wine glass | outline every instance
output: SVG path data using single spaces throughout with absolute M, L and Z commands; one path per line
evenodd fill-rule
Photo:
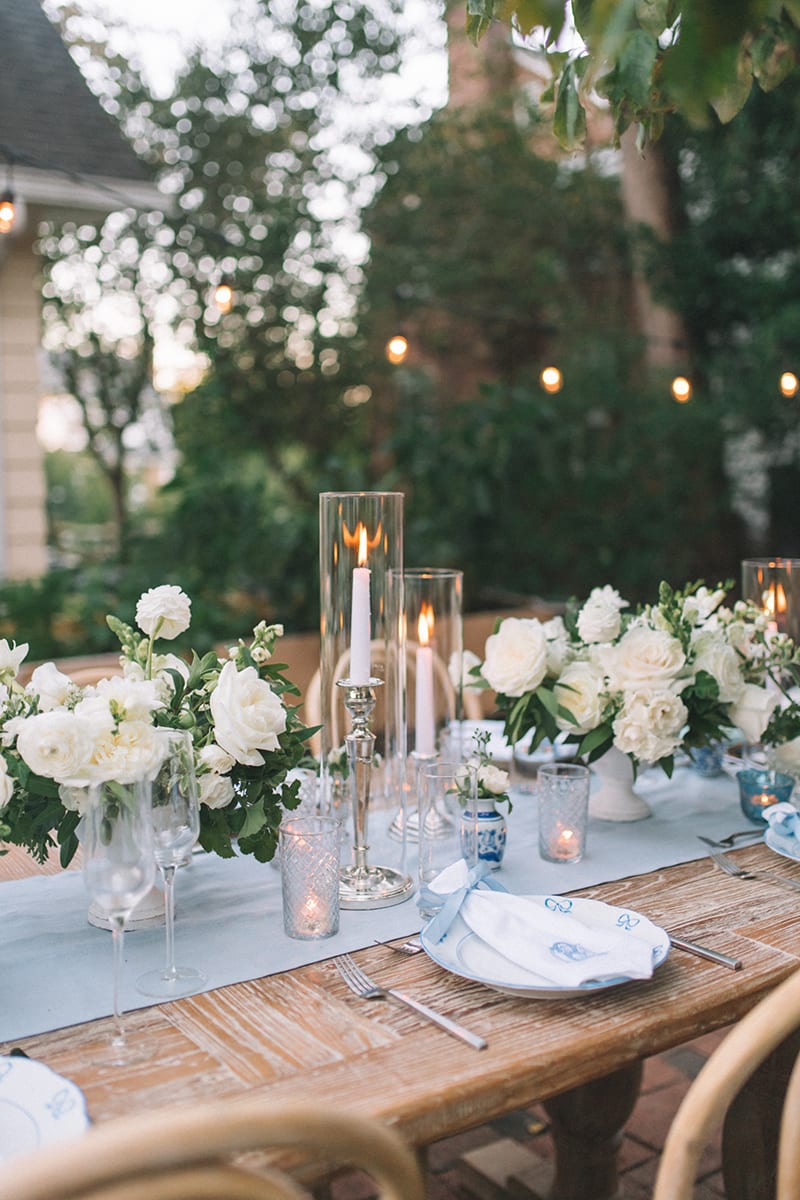
M 166 998 L 189 994 L 206 982 L 206 976 L 196 968 L 176 965 L 174 942 L 174 883 L 177 868 L 186 862 L 199 835 L 200 823 L 192 740 L 189 731 L 164 729 L 157 734 L 163 743 L 163 759 L 152 786 L 150 814 L 154 840 L 154 857 L 164 885 L 166 925 L 166 957 L 164 967 L 145 972 L 137 981 L 137 989 L 145 995 Z
M 106 781 L 90 785 L 81 835 L 83 875 L 87 891 L 96 905 L 108 916 L 112 932 L 113 954 L 113 1009 L 114 1029 L 109 1046 L 109 1061 L 114 1065 L 124 1065 L 140 1056 L 127 1043 L 119 998 L 119 988 L 125 924 L 135 906 L 154 885 L 155 867 L 152 826 L 150 820 L 150 780 L 137 780 L 131 783 Z

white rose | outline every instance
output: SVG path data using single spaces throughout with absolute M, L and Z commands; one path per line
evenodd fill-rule
M 485 789 L 493 795 L 502 795 L 507 792 L 509 785 L 509 773 L 491 764 L 482 764 L 478 770 L 478 781 Z
M 487 638 L 482 673 L 489 686 L 498 692 L 511 697 L 519 696 L 538 687 L 546 674 L 546 641 L 541 623 L 536 618 L 506 618 L 501 624 L 497 632 Z
M 171 639 L 177 636 L 189 627 L 191 619 L 191 599 L 176 585 L 164 585 L 150 589 L 141 596 L 136 606 L 136 622 L 140 629 L 149 637 Z
M 29 647 L 27 643 L 17 646 L 15 643 L 12 647 L 4 637 L 0 642 L 0 679 L 13 679 L 17 676 L 20 666 L 28 651 Z
M 578 661 L 568 665 L 562 673 L 554 688 L 554 696 L 560 706 L 569 711 L 574 718 L 574 723 L 561 716 L 556 716 L 556 723 L 561 730 L 584 734 L 601 724 L 604 704 L 604 679 L 590 663 Z
M 53 662 L 48 662 L 35 668 L 26 689 L 31 695 L 38 695 L 39 701 L 39 710 L 45 712 L 64 705 L 71 689 L 75 687 L 70 677 L 59 671 Z
M 685 665 L 685 657 L 680 641 L 664 630 L 651 629 L 644 625 L 632 625 L 615 646 L 601 648 L 597 654 L 608 676 L 613 690 L 629 690 L 651 685 L 668 686 L 681 673 Z
M 588 599 L 578 614 L 577 627 L 579 635 L 584 642 L 591 643 L 611 642 L 618 636 L 621 626 L 620 610 L 628 604 L 613 587 L 607 585 L 592 590 Z
M 613 723 L 614 743 L 617 748 L 643 762 L 655 762 L 673 753 L 681 743 L 682 730 L 688 716 L 688 711 L 679 696 L 668 688 L 653 691 L 649 690 L 635 691 L 626 695 L 623 707 Z
M 210 703 L 217 743 L 240 763 L 257 766 L 265 762 L 260 750 L 273 751 L 279 748 L 278 735 L 286 729 L 286 712 L 279 697 L 273 692 L 268 682 L 260 678 L 255 668 L 250 666 L 238 672 L 235 664 L 229 661 L 222 668 L 217 685 L 211 696 Z
M 198 780 L 199 792 L 199 802 L 211 809 L 216 809 L 226 807 L 234 797 L 234 791 L 233 784 L 228 776 L 212 773 L 201 775 Z
M 65 810 L 77 812 L 82 815 L 87 809 L 89 793 L 87 785 L 61 783 L 59 787 L 59 798 Z
M 98 725 L 92 751 L 91 776 L 92 780 L 115 780 L 121 783 L 129 783 L 141 778 L 154 776 L 163 760 L 163 744 L 153 726 L 144 720 L 122 720 L 117 727 L 109 730 Z
M 546 652 L 547 674 L 556 677 L 562 672 L 567 661 L 569 645 L 569 636 L 562 617 L 556 616 L 543 624 L 543 629 L 546 640 Z
M 759 742 L 779 701 L 779 697 L 777 693 L 752 683 L 746 683 L 739 699 L 728 710 L 731 723 L 740 729 L 747 741 L 752 744 Z
M 745 686 L 740 669 L 740 659 L 737 653 L 726 641 L 723 632 L 711 630 L 699 634 L 694 640 L 695 657 L 693 667 L 696 673 L 702 670 L 710 674 L 717 682 L 720 701 L 725 704 L 735 702 L 741 697 Z
M 17 735 L 17 751 L 28 766 L 36 774 L 59 781 L 86 778 L 94 744 L 91 723 L 77 714 L 61 710 L 54 711 L 35 715 L 25 720 Z
M 14 779 L 8 774 L 8 770 L 6 762 L 4 758 L 0 755 L 0 813 L 5 809 L 12 797 L 14 788 Z
M 209 771 L 224 775 L 234 766 L 235 760 L 229 753 L 216 743 L 212 742 L 201 749 L 198 756 L 199 760 Z

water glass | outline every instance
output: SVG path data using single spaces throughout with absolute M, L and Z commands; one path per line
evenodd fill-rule
M 443 870 L 463 858 L 471 866 L 477 862 L 477 818 L 475 795 L 476 770 L 465 763 L 452 762 L 430 762 L 422 766 L 418 776 L 418 815 L 419 880 L 421 889 L 428 887 Z M 420 910 L 424 916 L 431 915 L 432 910 L 420 902 Z M 464 792 L 473 799 L 471 803 L 463 804 Z
M 287 936 L 302 940 L 313 940 L 326 938 L 338 933 L 340 907 L 339 886 L 340 850 L 342 831 L 341 823 L 334 817 L 310 815 L 286 817 L 279 828 L 279 838 L 284 927 Z
M 539 850 L 542 860 L 555 863 L 578 863 L 585 853 L 588 818 L 588 808 L 590 784 L 590 772 L 587 767 L 576 764 L 559 763 L 543 765 L 539 770 Z

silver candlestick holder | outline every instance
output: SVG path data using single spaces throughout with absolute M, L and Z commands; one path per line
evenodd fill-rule
M 367 865 L 367 828 L 374 754 L 375 736 L 370 727 L 370 719 L 376 703 L 375 690 L 384 681 L 371 677 L 367 684 L 353 684 L 350 679 L 337 680 L 337 686 L 343 689 L 344 704 L 353 724 L 351 730 L 345 737 L 351 787 L 354 828 L 354 863 L 340 870 L 340 906 L 344 908 L 377 908 L 390 906 L 406 900 L 413 890 L 413 878 L 390 867 Z

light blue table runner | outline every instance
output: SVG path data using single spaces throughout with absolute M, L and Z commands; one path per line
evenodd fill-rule
M 414 898 L 393 907 L 368 911 L 342 910 L 339 934 L 324 941 L 305 942 L 289 939 L 283 931 L 279 869 L 244 856 L 227 860 L 200 854 L 176 878 L 176 945 L 178 963 L 200 968 L 207 976 L 206 990 L 278 972 L 418 931 L 421 923 Z M 109 1015 L 111 1010 L 111 935 L 87 924 L 88 898 L 79 871 L 0 884 L 0 1043 Z M 547 864 L 538 857 L 536 798 L 529 795 L 514 795 L 505 862 L 497 877 L 511 892 L 540 894 L 564 892 L 702 857 L 705 851 L 695 835 L 720 836 L 747 825 L 740 811 L 737 785 L 726 776 L 706 781 L 689 768 L 680 768 L 671 781 L 654 770 L 641 778 L 639 789 L 653 809 L 653 817 L 631 824 L 590 821 L 586 857 L 577 865 Z M 121 995 L 123 1008 L 134 1009 L 156 1004 L 135 991 L 136 977 L 164 960 L 164 928 L 156 927 L 127 933 Z M 402 847 L 384 837 L 391 813 L 380 811 L 370 814 L 370 862 L 398 866 Z M 409 845 L 407 870 L 414 875 L 413 850 Z

